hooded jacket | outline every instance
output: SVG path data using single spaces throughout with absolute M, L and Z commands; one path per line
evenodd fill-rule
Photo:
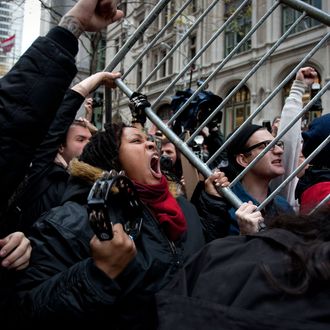
M 0 157 L 1 180 L 2 184 L 0 190 L 0 211 L 6 208 L 8 199 L 14 191 L 28 170 L 36 149 L 43 139 L 61 103 L 65 93 L 77 71 L 74 57 L 78 50 L 78 43 L 76 38 L 66 29 L 59 27 L 55 27 L 44 37 L 39 37 L 21 57 L 15 65 L 0 81 L 0 127 L 1 133 L 0 146 L 1 150 Z
M 270 229 L 255 235 L 228 237 L 215 240 L 207 245 L 185 265 L 166 288 L 157 293 L 156 297 L 159 320 L 159 330 L 171 330 L 177 328 L 181 330 L 233 330 L 266 330 L 270 329 L 279 330 L 324 330 L 329 329 L 330 317 L 328 308 L 329 294 L 329 285 L 321 283 L 319 287 L 300 295 L 288 294 L 273 285 L 261 270 L 260 266 L 265 263 L 270 269 L 274 277 L 286 286 L 288 282 L 289 262 L 288 252 L 297 244 L 302 244 L 303 239 L 287 230 L 281 229 Z

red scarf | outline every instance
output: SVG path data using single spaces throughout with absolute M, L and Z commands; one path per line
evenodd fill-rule
M 173 197 L 168 188 L 168 184 L 165 176 L 162 176 L 160 184 L 152 185 L 141 184 L 134 182 L 134 184 L 139 194 L 140 199 L 144 202 L 153 213 L 156 218 L 163 227 L 165 232 L 167 236 L 171 241 L 175 241 L 179 239 L 183 233 L 187 231 L 187 225 L 186 220 L 182 211 L 178 203 L 174 197 Z

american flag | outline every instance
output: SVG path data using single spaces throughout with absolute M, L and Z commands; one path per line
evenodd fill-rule
M 15 34 L 1 41 L 0 42 L 0 49 L 1 47 L 4 53 L 9 53 L 12 49 L 15 43 Z

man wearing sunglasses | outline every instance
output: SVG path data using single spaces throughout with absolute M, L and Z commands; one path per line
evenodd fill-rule
M 282 158 L 284 149 L 284 145 L 282 141 L 278 141 L 275 145 L 245 173 L 241 180 L 232 187 L 232 191 L 244 202 L 251 202 L 257 206 L 264 201 L 270 193 L 269 185 L 271 180 L 285 173 Z M 235 134 L 233 139 L 229 144 L 227 149 L 229 165 L 225 173 L 233 179 L 247 167 L 274 139 L 272 135 L 267 129 L 262 126 L 253 124 L 248 124 L 239 132 Z M 293 209 L 284 198 L 280 196 L 276 196 L 262 211 L 264 217 L 269 217 L 284 213 L 293 213 Z M 235 209 L 231 208 L 229 211 L 232 221 L 231 225 L 229 229 L 229 234 L 239 234 L 239 230 L 235 216 Z

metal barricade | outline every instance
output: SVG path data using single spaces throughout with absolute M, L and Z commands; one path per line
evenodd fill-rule
M 180 151 L 205 178 L 213 172 L 209 166 L 237 135 L 262 112 L 269 103 L 293 78 L 298 70 L 307 64 L 320 49 L 329 43 L 330 35 L 329 29 L 330 25 L 330 15 L 324 11 L 298 0 L 284 0 L 272 1 L 265 12 L 254 24 L 251 28 L 233 48 L 218 64 L 181 107 L 166 123 L 158 116 L 154 110 L 164 98 L 171 94 L 175 86 L 200 57 L 211 49 L 215 41 L 222 36 L 230 24 L 235 21 L 244 7 L 250 4 L 253 8 L 257 6 L 257 1 L 244 0 L 234 1 L 237 5 L 234 11 L 225 19 L 223 23 L 188 61 L 183 68 L 159 94 L 153 101 L 151 107 L 146 109 L 146 114 L 148 118 Z M 307 16 L 326 26 L 326 33 L 315 41 L 315 44 L 277 86 L 246 119 L 240 126 L 209 160 L 205 163 L 192 151 L 190 146 L 193 140 L 208 123 L 222 110 L 231 99 L 259 69 L 269 61 L 271 57 L 283 44 L 288 38 L 292 37 L 292 33 Z M 266 47 L 264 54 L 253 61 L 248 72 L 223 100 L 220 104 L 209 116 L 191 135 L 188 140 L 184 141 L 169 127 L 191 103 L 199 92 L 204 91 L 209 82 L 237 55 L 239 50 L 270 18 L 283 5 L 299 11 L 300 15 L 286 31 L 272 44 Z M 236 209 L 243 202 L 231 191 L 231 187 L 241 179 L 283 136 L 329 89 L 329 80 L 301 111 L 275 138 L 232 182 L 229 188 L 220 188 L 219 190 Z M 117 79 L 116 83 L 119 88 L 126 96 L 130 97 L 133 91 L 125 82 L 139 62 L 143 61 L 156 44 L 161 41 L 167 30 L 176 24 L 177 20 L 194 0 L 183 2 L 181 6 L 166 23 L 148 42 L 132 63 L 126 70 L 121 79 Z M 133 46 L 166 8 L 174 3 L 174 1 L 156 1 L 154 7 L 147 16 L 117 53 L 105 70 L 112 72 L 131 50 Z M 135 86 L 134 91 L 144 92 L 144 88 L 149 84 L 153 76 L 174 53 L 179 50 L 180 46 L 207 17 L 221 1 L 216 0 L 212 1 L 202 1 L 205 8 L 190 26 L 181 36 L 177 43 L 171 46 L 165 56 L 146 74 L 146 78 L 140 84 Z M 267 199 L 260 204 L 258 209 L 262 210 L 296 175 L 329 141 L 329 136 L 313 153 L 270 194 Z M 110 91 L 106 92 L 106 105 L 110 106 L 107 100 Z M 319 205 L 323 204 L 329 199 L 328 195 Z M 324 60 L 330 63 L 330 58 Z

